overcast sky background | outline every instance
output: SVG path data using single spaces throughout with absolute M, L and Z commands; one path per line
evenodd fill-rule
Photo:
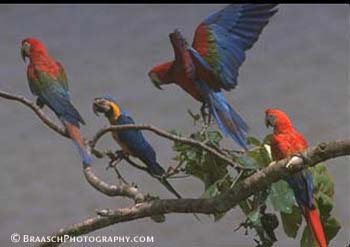
M 147 76 L 147 72 L 153 65 L 174 58 L 167 34 L 179 27 L 190 42 L 195 28 L 205 16 L 226 5 L 185 5 L 0 5 L 1 44 L 0 49 L 0 89 L 27 96 L 32 99 L 26 78 L 26 66 L 20 58 L 20 40 L 30 36 L 39 38 L 45 43 L 50 54 L 64 65 L 70 81 L 72 100 L 88 123 L 81 131 L 89 139 L 97 129 L 108 124 L 104 118 L 96 118 L 91 109 L 91 103 L 94 97 L 109 93 L 118 98 L 139 123 L 151 123 L 163 129 L 175 128 L 187 134 L 194 128 L 186 109 L 198 110 L 199 104 L 176 86 L 168 86 L 162 92 L 153 87 Z M 280 107 L 289 114 L 296 126 L 306 137 L 311 145 L 325 141 L 349 137 L 350 130 L 349 83 L 349 6 L 344 5 L 281 5 L 278 13 L 274 16 L 256 44 L 247 54 L 247 58 L 240 71 L 238 88 L 227 94 L 228 99 L 242 114 L 251 127 L 250 134 L 262 138 L 269 132 L 263 124 L 264 110 L 269 107 Z M 130 201 L 119 198 L 109 198 L 99 193 L 89 186 L 83 176 L 80 162 L 71 143 L 45 127 L 31 111 L 19 104 L 0 99 L 0 153 L 1 159 L 0 192 L 0 246 L 9 246 L 10 233 L 43 235 L 95 215 L 95 209 L 129 206 Z M 156 247 L 191 246 L 211 247 L 216 246 L 254 246 L 252 235 L 245 236 L 243 230 L 233 231 L 244 218 L 239 209 L 233 209 L 220 221 L 216 223 L 203 215 L 201 224 L 190 215 L 167 215 L 167 222 L 161 225 L 146 219 L 115 225 L 92 233 L 90 235 L 154 235 Z M 332 246 L 344 246 L 349 243 L 350 201 L 350 177 L 349 158 L 341 158 L 326 162 L 335 183 L 335 214 L 342 224 L 342 229 L 332 242 Z M 122 171 L 125 176 L 139 184 L 144 191 L 152 191 L 164 198 L 172 196 L 153 179 L 125 164 Z M 173 165 L 170 143 L 147 132 L 150 141 L 157 151 L 160 163 Z M 202 185 L 194 179 L 171 180 L 176 189 L 186 197 L 201 195 Z M 111 182 L 116 182 L 114 175 L 104 169 L 106 164 L 99 160 L 95 165 L 98 175 Z M 281 229 L 277 232 L 279 241 L 276 246 L 296 246 L 299 240 L 288 239 Z M 103 147 L 114 145 L 110 137 L 103 140 Z M 225 140 L 228 147 L 237 147 L 229 140 Z

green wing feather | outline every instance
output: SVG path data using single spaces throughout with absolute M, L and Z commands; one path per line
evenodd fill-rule
M 57 64 L 59 68 L 59 72 L 57 78 L 57 80 L 61 85 L 65 91 L 69 91 L 68 80 L 68 79 L 66 75 L 65 71 L 62 65 L 58 62 L 55 63 Z
M 40 100 L 56 113 L 57 116 L 62 120 L 64 120 L 77 126 L 79 126 L 79 122 L 84 124 L 85 123 L 83 119 L 79 113 L 70 101 L 70 93 L 69 95 L 67 80 L 63 80 L 57 79 L 60 77 L 55 78 L 51 76 L 47 73 L 41 70 L 34 69 L 35 75 L 36 78 L 30 78 L 31 90 L 38 96 Z M 63 69 L 63 73 L 59 73 L 61 77 L 67 79 Z

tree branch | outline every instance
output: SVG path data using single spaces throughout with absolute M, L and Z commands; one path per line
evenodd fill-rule
M 207 199 L 176 199 L 158 200 L 139 203 L 131 207 L 112 210 L 107 210 L 103 217 L 99 216 L 87 219 L 80 223 L 61 229 L 57 232 L 50 236 L 61 236 L 65 235 L 76 236 L 82 235 L 114 224 L 152 216 L 152 215 L 174 213 L 196 213 L 209 214 L 225 212 L 237 205 L 240 201 L 244 200 L 256 192 L 267 188 L 268 186 L 286 176 L 297 172 L 308 167 L 314 166 L 323 161 L 337 157 L 342 156 L 350 155 L 350 140 L 343 140 L 341 141 L 334 141 L 326 143 L 322 143 L 317 146 L 309 148 L 299 155 L 286 158 L 277 162 L 272 162 L 269 166 L 238 182 L 231 190 L 213 198 Z M 44 243 L 38 246 L 57 246 L 61 243 Z
M 241 167 L 240 165 L 228 157 L 214 149 L 203 143 L 190 138 L 186 138 L 177 136 L 169 133 L 165 131 L 151 125 L 140 124 L 136 125 L 132 124 L 124 124 L 126 125 L 110 126 L 99 130 L 92 139 L 90 143 L 91 149 L 94 150 L 97 143 L 102 136 L 109 132 L 131 129 L 147 130 L 153 132 L 158 135 L 164 138 L 168 139 L 172 141 L 190 145 L 195 146 L 212 154 L 216 156 L 222 160 L 226 162 L 233 167 Z
M 59 134 L 65 137 L 69 138 L 68 134 L 66 133 L 65 129 L 62 128 L 56 125 L 53 120 L 52 120 L 47 116 L 43 113 L 43 112 L 34 102 L 30 101 L 23 96 L 17 95 L 19 96 L 2 91 L 0 91 L 0 97 L 11 100 L 19 102 L 30 108 L 47 126 Z
M 138 190 L 136 187 L 125 184 L 119 185 L 112 185 L 108 184 L 99 178 L 93 173 L 92 168 L 91 166 L 84 168 L 84 174 L 86 179 L 92 187 L 104 194 L 108 196 L 114 197 L 115 196 L 124 196 L 132 199 L 137 203 L 145 201 L 146 196 L 140 192 Z
M 340 156 L 350 155 L 350 140 L 343 140 L 325 143 L 309 148 L 298 155 L 281 160 L 277 162 L 272 162 L 269 166 L 258 171 L 252 175 L 238 182 L 232 189 L 213 198 L 205 199 L 178 199 L 156 200 L 148 201 L 146 196 L 139 192 L 136 187 L 123 184 L 118 186 L 105 183 L 94 174 L 91 167 L 84 167 L 84 174 L 89 184 L 99 191 L 109 196 L 124 196 L 133 199 L 137 204 L 127 208 L 101 211 L 99 216 L 87 219 L 81 223 L 76 224 L 61 229 L 50 236 L 61 236 L 66 235 L 77 236 L 121 222 L 130 221 L 142 218 L 171 213 L 198 213 L 209 214 L 226 212 L 243 200 L 244 200 L 256 192 L 264 189 L 275 182 L 286 176 L 323 161 Z M 97 132 L 91 143 L 92 151 L 99 152 L 93 148 L 101 137 L 108 132 L 126 129 L 141 129 L 151 131 L 162 137 L 166 138 L 175 142 L 179 142 L 198 147 L 218 157 L 234 167 L 238 165 L 231 159 L 203 143 L 195 140 L 176 136 L 154 127 L 150 125 L 123 125 L 121 126 L 113 126 L 102 129 Z M 41 109 L 32 102 L 23 97 L 0 91 L 0 97 L 11 100 L 17 101 L 28 107 L 50 128 L 64 137 L 68 137 L 66 131 L 57 125 L 41 111 Z M 61 243 L 50 243 L 41 243 L 39 246 L 57 246 Z
M 155 127 L 151 125 L 136 125 L 130 124 L 128 125 L 116 126 L 112 126 L 99 130 L 94 137 L 90 143 L 93 150 L 94 150 L 97 143 L 100 138 L 108 132 L 119 130 L 132 129 L 140 129 L 147 130 L 151 131 L 160 136 L 175 142 L 179 142 L 190 145 L 198 147 L 212 154 L 225 161 L 233 167 L 240 166 L 231 159 L 223 154 L 201 142 L 188 138 L 181 137 L 174 135 Z M 13 94 L 2 91 L 0 91 L 0 97 L 11 100 L 17 101 L 23 104 L 28 107 L 50 128 L 59 134 L 65 137 L 69 138 L 68 134 L 66 133 L 65 129 L 58 126 L 47 116 L 43 112 L 35 103 L 27 99 L 23 96 L 17 96 Z

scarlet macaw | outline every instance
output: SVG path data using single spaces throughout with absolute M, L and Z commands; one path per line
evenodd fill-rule
M 113 139 L 118 143 L 122 150 L 121 156 L 130 155 L 136 157 L 142 161 L 147 167 L 149 172 L 155 177 L 172 193 L 178 198 L 182 198 L 171 185 L 163 176 L 165 175 L 165 171 L 156 160 L 156 153 L 153 148 L 145 138 L 140 130 L 132 129 L 116 131 L 115 130 L 112 134 Z M 93 107 L 93 111 L 98 115 L 98 113 L 104 113 L 105 116 L 109 121 L 111 125 L 117 125 L 134 124 L 134 121 L 131 116 L 121 105 L 114 97 L 110 96 L 105 96 L 103 97 L 94 99 Z
M 248 130 L 247 124 L 229 104 L 221 90 L 232 90 L 237 84 L 238 71 L 245 58 L 245 51 L 251 48 L 257 40 L 263 29 L 269 21 L 270 17 L 276 13 L 275 4 L 239 4 L 235 5 L 230 5 L 219 11 L 208 16 L 196 29 L 192 46 L 189 46 L 178 30 L 169 35 L 175 54 L 175 60 L 155 66 L 151 69 L 148 74 L 151 80 L 156 87 L 161 89 L 161 85 L 173 83 L 177 84 L 198 101 L 203 103 L 201 110 L 203 115 L 205 107 L 209 107 L 209 116 L 213 115 L 219 127 L 224 134 L 230 137 L 241 146 L 247 150 L 247 147 L 245 135 Z
M 292 123 L 286 114 L 282 111 L 278 109 L 268 109 L 265 111 L 266 115 L 265 122 L 267 127 L 271 126 L 274 130 L 271 143 L 271 150 L 273 159 L 277 161 L 307 149 L 307 140 L 293 127 Z M 316 208 L 313 196 L 313 181 L 311 172 L 308 168 L 285 178 L 291 188 L 293 189 L 296 200 L 312 231 L 316 241 L 320 247 L 326 247 L 327 244 L 320 218 Z
M 21 55 L 24 61 L 25 61 L 28 56 L 30 62 L 27 68 L 27 76 L 30 89 L 33 95 L 37 96 L 36 104 L 41 108 L 47 105 L 55 113 L 62 123 L 78 151 L 84 165 L 90 165 L 92 162 L 92 158 L 87 152 L 83 137 L 81 135 L 79 128 L 80 124 L 85 124 L 83 119 L 75 107 L 71 104 L 67 76 L 61 64 L 53 59 L 48 53 L 43 43 L 39 40 L 35 38 L 26 38 L 21 43 Z

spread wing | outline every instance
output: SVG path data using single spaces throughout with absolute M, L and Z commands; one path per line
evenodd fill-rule
M 219 11 L 209 16 L 197 27 L 192 45 L 193 49 L 190 49 L 195 63 L 202 71 L 209 70 L 215 75 L 216 81 L 206 82 L 214 89 L 219 89 L 223 88 L 229 90 L 235 87 L 237 83 L 238 71 L 240 67 L 245 59 L 245 51 L 251 48 L 257 40 L 263 29 L 269 21 L 270 17 L 274 15 L 277 11 L 276 4 L 237 4 L 230 5 Z

